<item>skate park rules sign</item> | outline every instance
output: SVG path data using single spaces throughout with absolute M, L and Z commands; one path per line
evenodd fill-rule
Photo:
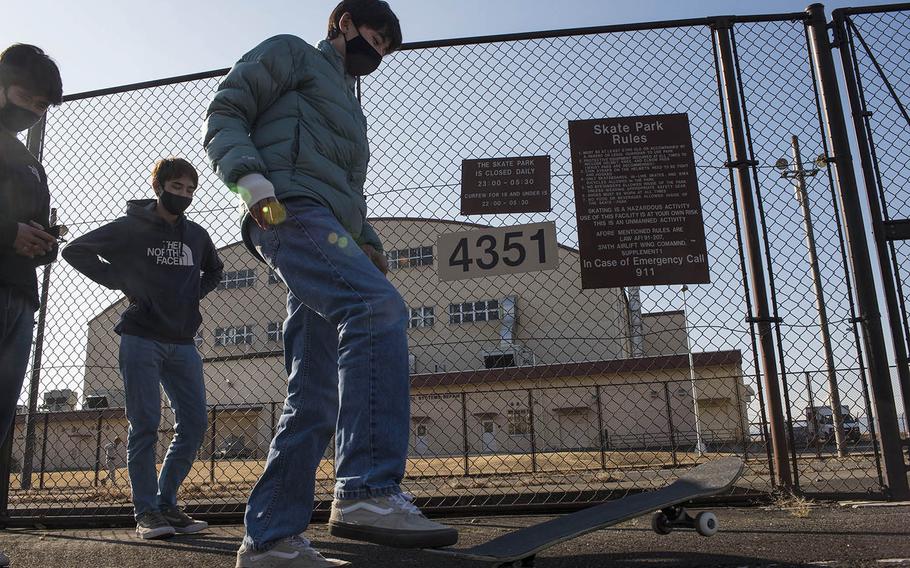
M 701 205 L 698 189 L 690 127 L 687 114 L 662 115 L 569 121 L 569 132 L 583 289 L 635 286 L 709 283 L 710 278 Z

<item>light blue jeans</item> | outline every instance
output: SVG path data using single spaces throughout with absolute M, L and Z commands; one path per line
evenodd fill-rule
M 32 342 L 35 308 L 26 297 L 8 287 L 0 287 L 0 437 L 0 446 L 5 441 L 13 426 L 17 405 L 27 369 Z
M 247 545 L 262 551 L 278 540 L 302 533 L 309 524 L 314 501 L 315 473 L 333 432 L 336 436 L 335 469 L 336 473 L 335 498 L 359 499 L 400 493 L 407 454 L 410 414 L 407 342 L 407 309 L 398 291 L 379 271 L 339 223 L 330 210 L 314 201 L 298 198 L 284 202 L 289 214 L 286 222 L 265 232 L 254 226 L 250 236 L 257 249 L 288 286 L 288 317 L 284 324 L 285 365 L 288 376 L 288 393 L 263 473 L 250 494 L 245 516 Z
M 136 518 L 147 511 L 157 511 L 164 507 L 176 506 L 178 489 L 190 470 L 203 439 L 208 425 L 205 390 L 201 358 L 194 344 L 180 344 L 164 343 L 123 333 L 120 344 L 120 368 L 125 388 L 127 417 L 129 421 L 128 448 L 128 468 Z M 162 464 L 160 475 L 156 473 L 156 452 L 161 411 L 159 384 L 163 387 L 176 417 L 175 433 Z

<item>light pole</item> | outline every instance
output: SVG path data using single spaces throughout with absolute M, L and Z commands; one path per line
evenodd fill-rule
M 821 337 L 825 356 L 830 395 L 830 400 L 838 457 L 845 457 L 847 453 L 846 441 L 844 436 L 842 410 L 828 323 L 828 318 L 825 303 L 813 228 L 810 203 L 806 189 L 806 178 L 816 176 L 820 170 L 816 168 L 806 170 L 803 165 L 798 138 L 794 135 L 792 141 L 793 163 L 788 162 L 787 158 L 781 158 L 775 165 L 781 172 L 781 178 L 795 180 L 795 195 L 803 214 L 807 246 L 816 297 Z
M 689 334 L 687 298 L 688 289 L 688 285 L 683 285 L 681 289 L 684 307 L 683 311 L 686 342 L 690 375 L 690 381 L 693 403 L 695 419 L 696 437 L 696 451 L 699 457 L 703 456 L 707 450 L 703 440 L 701 429 L 700 420 L 698 398 L 698 392 L 695 375 L 694 360 L 692 352 Z

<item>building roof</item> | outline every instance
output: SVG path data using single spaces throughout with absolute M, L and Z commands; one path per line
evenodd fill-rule
M 482 370 L 411 375 L 411 387 L 431 387 L 476 384 L 490 384 L 524 380 L 534 380 L 564 377 L 636 372 L 650 372 L 675 369 L 687 369 L 689 365 L 688 354 L 671 355 L 587 362 L 503 368 Z M 696 368 L 730 365 L 740 365 L 742 361 L 742 353 L 738 350 L 693 353 L 693 363 Z

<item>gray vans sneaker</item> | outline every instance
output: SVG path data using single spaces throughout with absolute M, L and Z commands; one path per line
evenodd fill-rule
M 326 559 L 317 551 L 310 546 L 310 541 L 301 536 L 293 536 L 279 541 L 270 549 L 260 552 L 255 551 L 243 543 L 237 553 L 236 568 L 319 568 L 343 566 L 348 566 L 350 562 L 334 559 Z
M 208 528 L 208 522 L 196 520 L 189 516 L 177 507 L 163 507 L 160 512 L 164 518 L 175 530 L 176 534 L 190 534 L 199 532 Z
M 176 531 L 165 519 L 161 513 L 157 511 L 152 511 L 141 514 L 137 519 L 136 535 L 145 540 L 151 539 L 164 538 L 174 535 Z
M 458 539 L 458 532 L 454 529 L 427 519 L 413 503 L 413 496 L 402 493 L 390 496 L 358 500 L 334 500 L 329 525 L 329 533 L 334 536 L 402 548 L 436 548 L 455 544 Z

